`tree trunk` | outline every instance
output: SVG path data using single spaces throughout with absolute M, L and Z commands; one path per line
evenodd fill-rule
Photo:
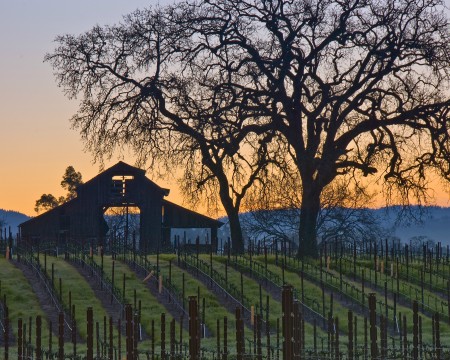
M 230 233 L 232 245 L 232 252 L 238 254 L 244 253 L 244 242 L 238 211 L 233 208 L 231 212 L 227 211 L 229 221 L 230 229 Z
M 227 214 L 229 222 L 230 228 L 230 233 L 232 249 L 232 253 L 240 254 L 244 252 L 244 242 L 239 216 L 239 201 L 236 205 L 233 201 L 228 192 L 228 183 L 225 177 L 222 177 L 218 177 L 220 189 L 220 196 L 223 207 Z
M 317 231 L 317 220 L 320 209 L 320 191 L 318 191 L 311 186 L 304 186 L 303 190 L 300 216 L 299 239 L 299 250 L 298 254 L 300 257 L 307 256 L 317 258 L 318 256 Z

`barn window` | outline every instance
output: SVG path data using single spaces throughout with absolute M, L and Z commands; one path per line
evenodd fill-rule
M 127 181 L 133 180 L 135 176 L 127 175 L 121 175 L 119 176 L 113 176 L 112 179 L 111 190 L 111 194 L 115 197 L 125 197 L 127 192 L 126 187 Z

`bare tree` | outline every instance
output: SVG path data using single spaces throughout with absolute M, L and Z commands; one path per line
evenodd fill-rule
M 137 153 L 139 163 L 150 161 L 150 168 L 172 173 L 177 168 L 184 168 L 181 184 L 187 198 L 194 203 L 206 198 L 209 208 L 216 208 L 219 200 L 228 215 L 230 223 L 233 251 L 241 252 L 243 248 L 242 233 L 238 216 L 241 201 L 249 187 L 255 182 L 270 157 L 267 145 L 273 135 L 264 125 L 264 119 L 247 110 L 245 105 L 248 100 L 241 90 L 228 86 L 228 75 L 217 72 L 215 61 L 209 54 L 210 49 L 202 49 L 203 40 L 195 39 L 196 19 L 191 18 L 191 5 L 187 3 L 180 6 L 143 10 L 124 17 L 124 22 L 115 26 L 97 27 L 79 36 L 64 35 L 57 38 L 59 44 L 53 53 L 46 56 L 46 60 L 52 63 L 57 80 L 71 98 L 81 94 L 82 98 L 79 110 L 72 118 L 73 125 L 80 130 L 88 149 L 93 152 L 95 159 L 100 161 L 125 143 Z
M 281 172 L 277 169 L 266 177 L 264 182 L 253 187 L 248 195 L 244 204 L 245 208 L 249 212 L 243 219 L 243 226 L 246 232 L 256 236 L 270 236 L 298 243 L 298 231 L 300 223 L 301 205 L 301 183 L 298 173 L 293 169 L 288 170 L 285 163 Z M 370 238 L 384 235 L 384 231 L 379 220 L 372 210 L 368 208 L 372 203 L 372 197 L 367 188 L 363 187 L 352 178 L 347 176 L 335 181 L 327 186 L 321 194 L 321 209 L 318 215 L 316 230 L 318 238 L 324 243 L 336 240 L 340 243 L 361 243 Z
M 220 199 L 229 216 L 233 235 L 241 245 L 237 213 L 239 201 L 229 185 L 237 181 L 230 160 L 239 158 L 238 149 L 253 136 L 257 139 L 257 159 L 265 159 L 265 143 L 278 133 L 286 139 L 301 180 L 300 251 L 307 255 L 317 256 L 317 222 L 322 191 L 336 178 L 356 171 L 365 176 L 377 174 L 384 181 L 387 196 L 397 201 L 425 201 L 427 169 L 435 169 L 448 179 L 450 173 L 448 131 L 449 37 L 448 19 L 443 12 L 443 2 L 439 0 L 341 0 L 258 1 L 254 0 L 193 0 L 166 7 L 138 11 L 124 18 L 123 23 L 116 26 L 98 27 L 78 37 L 68 35 L 57 38 L 59 46 L 45 58 L 52 63 L 59 83 L 70 98 L 82 94 L 79 112 L 71 119 L 96 155 L 110 153 L 116 145 L 126 142 L 138 150 L 144 147 L 153 159 L 162 159 L 161 151 L 167 148 L 195 150 L 201 162 L 200 168 L 208 170 L 218 184 Z M 263 165 L 259 164 L 244 178 L 239 174 L 240 194 L 244 194 L 259 175 Z

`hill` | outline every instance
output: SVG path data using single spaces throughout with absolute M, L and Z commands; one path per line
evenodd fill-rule
M 10 226 L 11 230 L 11 231 L 14 237 L 18 232 L 18 225 L 23 222 L 29 219 L 30 219 L 30 217 L 22 213 L 16 211 L 0 209 L 0 226 L 2 229 L 3 235 L 1 236 L 4 236 L 4 232 L 6 228 L 7 233 Z
M 341 232 L 346 234 L 353 229 L 362 228 L 362 221 L 370 221 L 377 227 L 377 236 L 399 238 L 402 243 L 407 243 L 413 238 L 421 238 L 430 240 L 436 243 L 440 242 L 445 246 L 450 244 L 450 237 L 447 226 L 450 222 L 450 207 L 442 207 L 434 206 L 420 207 L 414 206 L 406 210 L 395 206 L 376 209 L 363 209 L 351 210 L 352 216 L 345 217 L 348 223 Z M 298 240 L 298 210 L 271 211 L 265 212 L 263 221 L 256 219 L 255 213 L 249 212 L 240 214 L 245 238 L 260 239 L 274 236 L 278 237 L 285 236 L 290 239 Z M 227 239 L 229 235 L 229 225 L 226 217 L 218 219 L 226 224 L 219 229 L 218 235 L 219 239 Z M 260 225 L 267 228 L 259 232 L 254 229 Z M 336 234 L 335 230 L 331 227 L 330 232 Z

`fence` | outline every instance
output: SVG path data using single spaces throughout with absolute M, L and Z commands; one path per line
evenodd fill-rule
M 282 294 L 282 317 L 278 323 L 277 332 L 272 334 L 266 326 L 265 332 L 260 314 L 255 314 L 254 326 L 250 334 L 245 328 L 241 308 L 237 306 L 235 314 L 236 329 L 228 329 L 228 318 L 217 319 L 217 334 L 215 346 L 202 347 L 197 298 L 193 296 L 189 298 L 189 339 L 183 339 L 183 331 L 177 332 L 175 319 L 167 325 L 164 312 L 158 327 L 161 333 L 161 341 L 156 345 L 154 339 L 155 324 L 153 322 L 149 350 L 139 346 L 138 316 L 128 303 L 125 308 L 124 339 L 119 331 L 119 338 L 113 338 L 113 326 L 121 326 L 121 320 L 114 322 L 112 318 L 104 322 L 102 332 L 100 323 L 94 324 L 92 307 L 87 309 L 87 334 L 86 343 L 81 345 L 85 352 L 80 351 L 75 337 L 69 345 L 64 340 L 64 313 L 60 311 L 58 319 L 58 345 L 54 348 L 49 335 L 49 345 L 42 344 L 41 317 L 35 319 L 36 339 L 27 338 L 26 322 L 19 318 L 17 325 L 17 338 L 15 344 L 10 344 L 8 311 L 4 312 L 3 323 L 7 325 L 3 332 L 3 345 L 0 354 L 4 360 L 15 359 L 21 360 L 30 359 L 42 360 L 46 359 L 127 360 L 150 359 L 172 360 L 179 359 L 239 360 L 252 359 L 258 360 L 325 359 L 341 360 L 372 359 L 444 359 L 450 357 L 450 350 L 442 345 L 440 334 L 440 321 L 438 313 L 433 316 L 433 344 L 423 344 L 422 339 L 421 318 L 419 314 L 417 300 L 413 304 L 413 334 L 407 334 L 406 317 L 402 317 L 403 331 L 400 340 L 389 345 L 386 319 L 381 315 L 377 323 L 376 300 L 374 293 L 369 295 L 369 317 L 364 319 L 364 339 L 358 339 L 355 327 L 358 323 L 350 310 L 348 314 L 348 334 L 344 337 L 339 330 L 339 318 L 328 317 L 327 339 L 319 344 L 315 339 L 313 347 L 306 347 L 304 321 L 300 303 L 294 300 L 293 287 L 283 285 Z M 233 342 L 229 342 L 229 335 L 234 331 Z

